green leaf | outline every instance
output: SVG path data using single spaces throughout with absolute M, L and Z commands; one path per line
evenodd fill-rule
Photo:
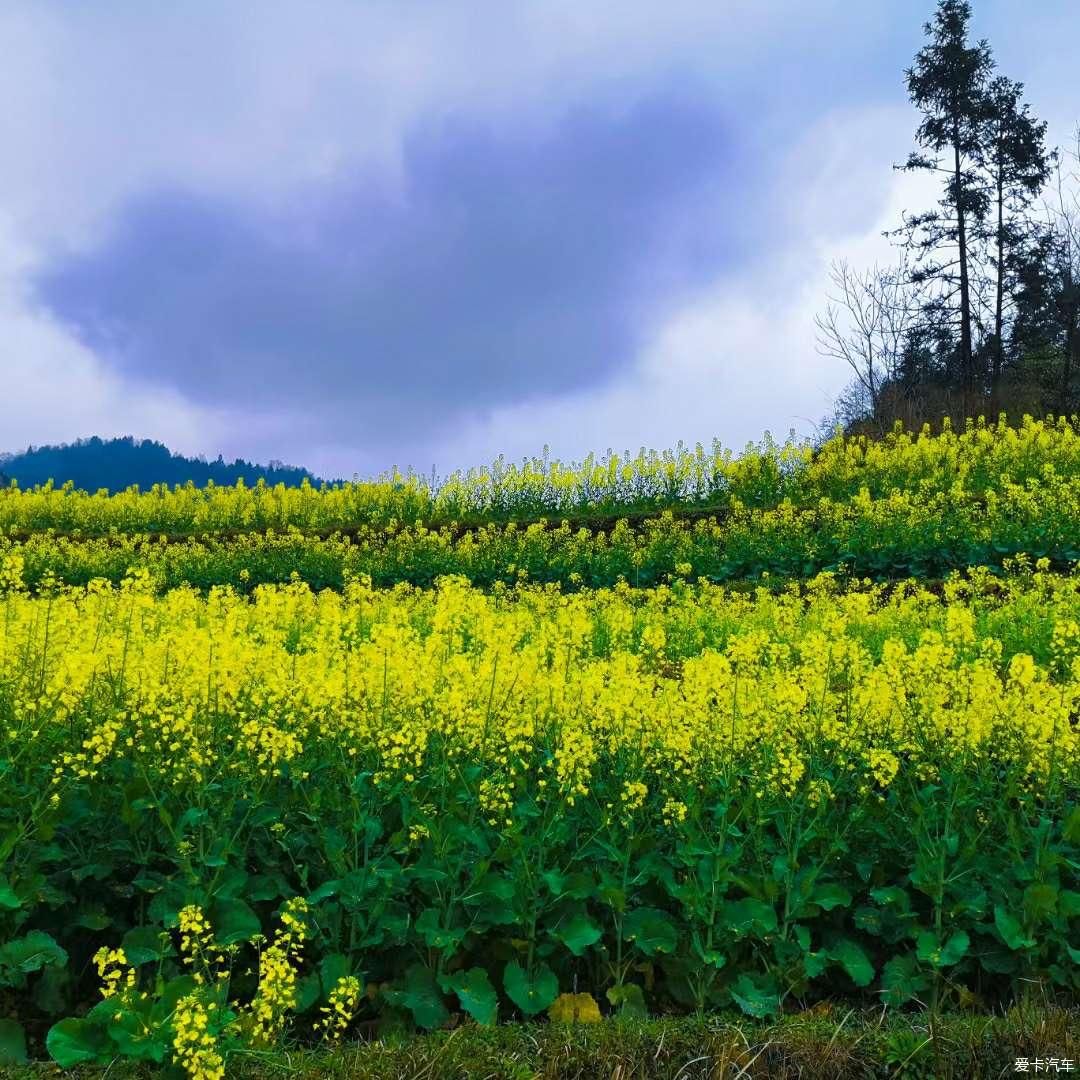
M 25 1033 L 22 1027 L 17 1021 L 9 1019 L 0 1019 L 0 1065 L 19 1065 L 27 1062 L 27 1053 Z
M 8 910 L 15 910 L 22 906 L 22 902 L 15 893 L 6 877 L 0 875 L 0 908 Z
M 777 927 L 776 911 L 772 905 L 753 898 L 747 898 L 724 904 L 722 919 L 727 928 L 742 937 L 755 931 L 761 934 L 773 932 Z
M 475 967 L 466 972 L 458 972 L 444 981 L 444 987 L 455 992 L 463 1010 L 478 1023 L 484 1025 L 492 1025 L 497 1022 L 498 1000 L 497 994 L 489 979 L 487 972 L 483 968 Z
M 994 912 L 994 918 L 995 926 L 1007 946 L 1014 951 L 1032 947 L 1035 945 L 1035 941 L 1024 934 L 1020 922 L 1000 905 L 995 905 Z
M 967 954 L 970 944 L 970 938 L 966 931 L 961 930 L 955 932 L 949 937 L 941 951 L 940 963 L 942 967 L 955 965 Z
M 128 1003 L 115 1012 L 116 1006 L 109 1007 L 110 1003 L 103 1002 L 103 1012 L 107 1015 L 106 1030 L 120 1056 L 128 1059 L 153 1061 L 158 1064 L 162 1063 L 171 1048 L 167 1030 L 150 1023 L 151 1002 L 139 1000 L 133 1007 Z M 96 1010 L 88 1015 L 88 1019 L 96 1019 Z
M 111 1042 L 103 1030 L 91 1022 L 76 1018 L 69 1018 L 60 1021 L 51 1027 L 46 1038 L 46 1047 L 51 1057 L 64 1069 L 83 1063 L 103 1062 L 110 1057 Z
M 817 977 L 827 969 L 830 959 L 829 954 L 824 951 L 815 952 L 807 951 L 803 955 L 803 967 L 807 977 L 812 979 Z
M 764 1018 L 776 1014 L 780 1007 L 779 997 L 775 992 L 761 988 L 746 974 L 742 974 L 736 981 L 730 991 L 732 998 L 743 1012 L 755 1018 Z
M 836 942 L 828 951 L 829 957 L 836 962 L 840 964 L 848 975 L 857 986 L 862 987 L 868 986 L 873 980 L 875 973 L 874 966 L 861 946 L 851 939 L 843 938 Z
M 27 974 L 51 965 L 63 966 L 67 964 L 68 954 L 50 935 L 35 929 L 23 937 L 11 941 L 0 947 L 0 967 L 12 968 L 21 973 Z
M 45 969 L 34 983 L 33 1000 L 38 1009 L 50 1016 L 61 1016 L 69 1013 L 68 990 L 74 980 L 69 970 L 65 967 L 52 966 Z
M 624 1018 L 643 1020 L 647 1018 L 647 1012 L 643 992 L 640 985 L 625 983 L 623 985 L 610 987 L 606 993 L 607 998 L 611 1005 L 618 1009 L 618 1015 Z
M 581 956 L 585 950 L 599 941 L 602 936 L 602 930 L 600 926 L 586 915 L 578 913 L 562 924 L 554 932 L 554 936 L 565 945 L 576 956 Z
M 807 901 L 828 911 L 839 906 L 848 907 L 852 901 L 852 895 L 848 889 L 838 884 L 824 884 L 816 887 Z
M 625 940 L 633 942 L 646 956 L 652 956 L 658 953 L 672 953 L 678 944 L 678 932 L 673 920 L 664 912 L 658 909 L 649 907 L 641 907 L 630 912 L 623 920 L 623 936 Z
M 155 1009 L 166 1016 L 174 1011 L 180 999 L 194 992 L 199 987 L 192 975 L 179 975 L 168 980 L 161 989 Z
M 130 965 L 137 966 L 154 962 L 173 953 L 173 949 L 169 934 L 157 927 L 144 926 L 131 929 L 123 937 L 121 946 Z
M 719 949 L 708 947 L 701 937 L 699 932 L 695 930 L 692 935 L 692 952 L 702 963 L 717 970 L 725 966 L 727 961 L 727 955 Z
M 417 1026 L 429 1030 L 440 1027 L 445 1023 L 449 1016 L 433 974 L 427 967 L 421 964 L 415 964 L 406 971 L 404 988 L 387 992 L 386 996 L 390 1003 L 403 1006 L 410 1011 Z
M 920 970 L 915 956 L 908 954 L 891 958 L 884 966 L 881 979 L 884 1000 L 890 1005 L 899 1006 L 910 1000 L 926 990 L 930 982 Z
M 100 931 L 111 925 L 112 919 L 100 909 L 90 908 L 78 912 L 73 921 L 73 925 L 95 931 Z
M 545 965 L 539 965 L 531 976 L 515 961 L 510 961 L 504 969 L 503 978 L 504 989 L 511 1000 L 526 1016 L 532 1016 L 547 1009 L 558 997 L 558 981 L 554 973 Z
M 245 901 L 238 899 L 218 899 L 212 906 L 209 917 L 216 941 L 222 945 L 226 945 L 247 942 L 261 933 L 261 926 L 257 915 Z
M 303 1014 L 313 1007 L 324 996 L 322 983 L 318 972 L 312 971 L 298 979 L 296 985 L 296 996 L 293 1011 L 298 1014 Z
M 442 913 L 433 907 L 424 910 L 416 920 L 415 927 L 422 936 L 425 944 L 429 947 L 451 955 L 465 936 L 465 929 L 461 927 L 444 928 L 441 924 Z
M 323 994 L 328 996 L 338 982 L 352 974 L 352 966 L 349 957 L 341 953 L 332 953 L 325 956 L 320 965 L 320 975 Z
M 944 968 L 958 963 L 967 953 L 970 942 L 968 934 L 964 931 L 957 931 L 942 945 L 935 932 L 927 930 L 919 934 L 917 940 L 917 955 L 919 960 L 936 968 Z
M 870 895 L 873 901 L 880 906 L 895 906 L 905 912 L 910 910 L 910 899 L 906 891 L 899 887 L 891 886 L 872 890 Z

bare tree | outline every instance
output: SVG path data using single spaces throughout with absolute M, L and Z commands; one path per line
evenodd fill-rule
M 825 311 L 816 317 L 818 351 L 823 355 L 844 361 L 852 368 L 872 414 L 877 413 L 882 387 L 898 375 L 910 332 L 914 329 L 920 310 L 907 266 L 903 262 L 896 268 L 882 269 L 877 266 L 861 272 L 854 270 L 846 260 L 832 262 L 830 269 L 831 289 Z

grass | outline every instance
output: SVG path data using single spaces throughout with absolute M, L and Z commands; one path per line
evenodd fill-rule
M 243 1080 L 284 1077 L 363 1080 L 581 1080 L 711 1080 L 764 1077 L 791 1080 L 906 1077 L 948 1080 L 1013 1075 L 1017 1058 L 1028 1058 L 1033 1072 L 1035 1059 L 1071 1059 L 1073 1071 L 1080 1071 L 1080 1010 L 1026 1005 L 1002 1015 L 948 1015 L 931 1024 L 929 1014 L 863 1013 L 824 1007 L 769 1023 L 728 1016 L 637 1021 L 608 1020 L 597 1024 L 512 1024 L 489 1028 L 467 1025 L 427 1035 L 388 1034 L 379 1040 L 346 1044 L 336 1049 L 246 1054 L 229 1058 L 226 1075 Z M 126 1080 L 161 1075 L 155 1068 L 118 1062 L 108 1068 L 80 1069 L 68 1075 Z M 56 1065 L 41 1065 L 10 1069 L 2 1074 L 12 1080 L 36 1080 L 57 1074 Z

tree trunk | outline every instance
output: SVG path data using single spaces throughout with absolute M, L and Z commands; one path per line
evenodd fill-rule
M 1004 253 L 1005 245 L 1004 230 L 1003 163 L 999 161 L 997 175 L 997 275 L 996 284 L 993 364 L 991 376 L 991 418 L 996 420 L 996 414 L 999 407 L 999 392 L 1004 363 L 1003 326 L 1004 286 Z
M 954 143 L 954 178 L 957 219 L 960 275 L 961 329 L 960 357 L 961 369 L 961 380 L 965 396 L 970 395 L 974 389 L 974 372 L 971 323 L 970 292 L 966 228 L 966 218 L 963 200 L 962 176 L 959 137 L 959 125 L 958 120 L 953 123 Z

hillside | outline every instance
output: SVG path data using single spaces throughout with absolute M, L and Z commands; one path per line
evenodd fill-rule
M 156 484 L 183 484 L 190 481 L 198 485 L 231 485 L 241 478 L 251 483 L 263 478 L 269 483 L 296 486 L 306 480 L 317 483 L 319 479 L 305 469 L 273 461 L 265 466 L 238 459 L 228 463 L 220 456 L 214 461 L 174 453 L 160 442 L 127 437 L 104 440 L 96 436 L 66 444 L 29 447 L 23 452 L 0 455 L 0 474 L 6 482 L 15 481 L 24 489 L 51 482 L 58 487 L 69 481 L 78 489 L 90 491 L 122 491 L 134 485 L 144 490 Z

